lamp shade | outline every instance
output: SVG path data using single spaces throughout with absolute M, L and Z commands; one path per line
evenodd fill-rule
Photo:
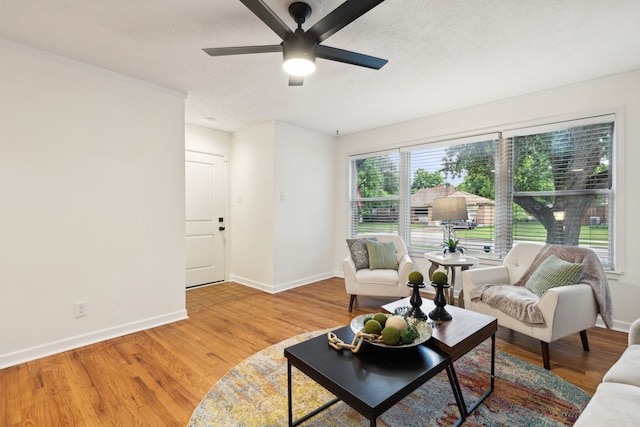
M 303 77 L 312 74 L 315 70 L 316 67 L 314 62 L 308 59 L 304 58 L 293 58 L 283 61 L 283 68 L 288 74 L 296 76 Z
M 441 197 L 434 199 L 432 214 L 431 219 L 435 221 L 467 220 L 468 216 L 466 203 L 466 199 L 463 197 Z
M 301 77 L 307 76 L 314 72 L 316 68 L 315 61 L 316 57 L 315 52 L 316 43 L 304 37 L 290 37 L 283 42 L 283 68 L 288 74 Z

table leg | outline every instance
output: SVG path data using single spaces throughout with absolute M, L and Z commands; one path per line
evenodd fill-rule
M 452 305 L 456 305 L 453 303 L 455 302 L 454 297 L 455 281 L 455 277 L 456 267 L 452 266 L 448 269 L 450 269 L 450 286 L 448 290 L 449 296 L 448 300 L 448 304 Z
M 454 395 L 460 414 L 460 418 L 455 426 L 461 425 L 465 420 L 468 414 L 464 400 L 457 377 L 453 364 L 452 362 L 451 364 L 447 365 L 446 370 Z
M 297 426 L 303 423 L 307 420 L 323 411 L 329 407 L 340 401 L 339 397 L 332 400 L 313 411 L 300 418 L 294 422 L 293 420 L 292 401 L 292 391 L 291 364 L 289 360 L 287 362 L 287 385 L 288 407 L 288 423 L 289 427 Z M 376 423 L 376 419 L 371 420 L 371 426 L 375 427 Z
M 462 308 L 465 308 L 464 297 L 462 286 L 461 285 L 461 289 L 459 293 L 458 300 L 458 306 Z M 469 267 L 467 266 L 462 266 L 461 268 L 461 272 L 462 272 L 469 269 Z
M 431 261 L 431 265 L 429 269 L 428 276 L 428 280 L 431 281 L 432 276 L 439 266 L 440 265 L 435 262 Z
M 495 377 L 495 333 L 491 337 L 491 363 L 490 382 L 490 386 L 480 398 L 467 410 L 467 414 L 469 414 L 479 406 L 484 400 L 488 396 L 492 393 L 494 389 Z
M 291 364 L 288 360 L 287 363 L 287 384 L 288 406 L 288 426 L 291 427 L 293 426 L 292 399 L 292 392 L 291 369 Z
M 455 427 L 460 426 L 465 421 L 466 417 L 474 411 L 485 399 L 488 396 L 493 392 L 495 379 L 495 333 L 491 337 L 491 361 L 490 386 L 477 401 L 472 404 L 471 407 L 467 408 L 457 377 L 453 363 L 446 368 L 448 377 L 453 390 L 457 405 L 461 414 L 461 418 L 456 422 Z
M 494 387 L 495 373 L 495 342 L 496 338 L 494 333 L 491 337 L 492 343 L 491 364 L 491 381 L 490 379 L 491 390 L 493 391 Z

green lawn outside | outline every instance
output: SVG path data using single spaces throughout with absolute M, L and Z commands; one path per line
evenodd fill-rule
M 514 240 L 520 240 L 546 242 L 546 230 L 540 223 L 522 222 L 517 222 L 513 228 L 513 236 Z M 608 246 L 608 226 L 605 225 L 593 226 L 586 225 L 581 227 L 580 244 L 588 246 Z M 460 238 L 470 238 L 482 240 L 492 240 L 494 235 L 494 226 L 482 226 L 474 229 L 466 230 L 456 230 L 456 235 Z M 364 222 L 359 224 L 359 233 L 382 233 L 380 232 L 394 233 L 398 231 L 397 224 L 393 223 L 384 223 Z M 419 224 L 411 224 L 412 229 L 420 229 L 426 226 Z
M 369 222 L 361 222 L 358 226 L 358 231 L 360 234 L 365 233 L 396 233 L 398 230 L 398 223 L 391 223 Z
M 539 223 L 515 223 L 513 229 L 513 236 L 514 240 L 521 240 L 546 242 L 546 229 Z M 600 226 L 592 226 L 586 225 L 581 227 L 580 240 L 580 245 L 587 245 L 608 246 L 608 226 L 598 225 Z M 461 238 L 492 239 L 494 231 L 494 226 L 484 226 L 469 230 L 457 230 L 455 234 Z

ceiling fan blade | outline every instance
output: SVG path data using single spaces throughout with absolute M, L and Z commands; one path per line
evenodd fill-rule
M 289 27 L 265 4 L 263 0 L 239 0 L 261 20 L 269 27 L 283 40 L 293 34 Z
M 354 52 L 345 50 L 322 45 L 318 45 L 316 51 L 316 57 L 319 58 L 341 62 L 349 64 L 356 65 L 373 69 L 379 69 L 386 64 L 388 60 Z
M 212 48 L 206 48 L 202 50 L 210 56 L 220 56 L 233 55 L 246 54 L 261 53 L 282 52 L 282 45 L 267 45 L 263 46 L 244 46 L 234 47 Z
M 325 40 L 332 35 L 370 10 L 385 0 L 347 0 L 305 32 L 312 36 L 319 43 Z
M 300 76 L 296 76 L 290 75 L 289 78 L 289 86 L 301 86 L 303 85 L 304 77 Z

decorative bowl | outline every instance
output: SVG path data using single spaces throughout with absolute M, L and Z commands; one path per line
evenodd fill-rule
M 415 325 L 420 335 L 411 344 L 402 344 L 393 346 L 366 340 L 368 343 L 379 347 L 395 349 L 410 348 L 420 345 L 427 341 L 432 335 L 432 328 L 427 322 L 416 319 L 416 323 Z M 374 314 L 368 314 L 360 315 L 352 319 L 350 326 L 353 333 L 362 332 L 364 327 L 364 320 L 369 317 L 370 318 L 374 316 Z M 389 313 L 387 317 L 392 316 Z

